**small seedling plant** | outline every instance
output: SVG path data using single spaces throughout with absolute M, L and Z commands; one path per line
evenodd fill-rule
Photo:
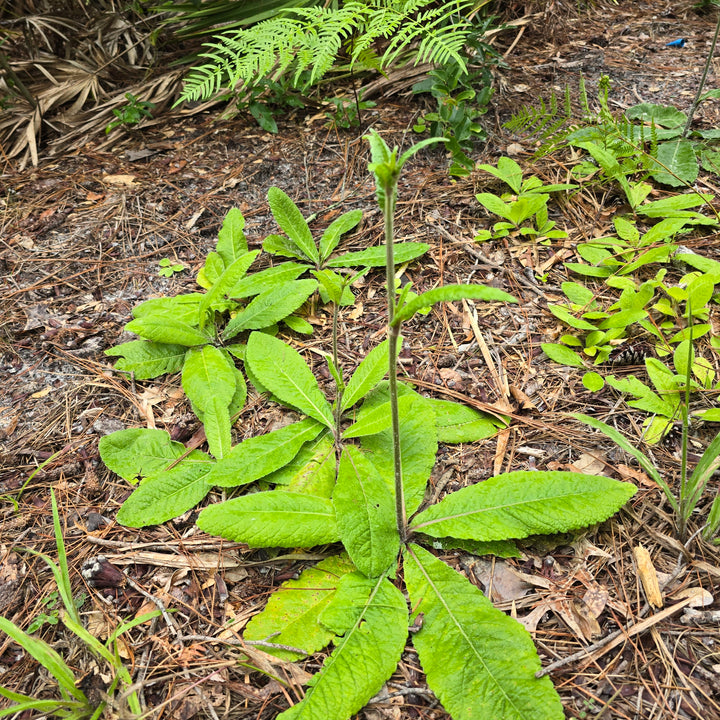
M 246 628 L 245 637 L 269 640 L 269 650 L 280 657 L 298 659 L 334 645 L 321 670 L 310 680 L 304 699 L 278 717 L 326 720 L 345 720 L 364 706 L 394 672 L 413 628 L 412 641 L 430 685 L 455 720 L 496 717 L 511 720 L 563 718 L 563 708 L 549 678 L 534 677 L 541 665 L 529 634 L 521 625 L 494 607 L 478 588 L 436 556 L 432 550 L 463 547 L 479 552 L 514 555 L 516 538 L 580 528 L 608 518 L 635 494 L 635 486 L 604 477 L 568 472 L 510 472 L 450 494 L 435 504 L 424 503 L 439 442 L 466 442 L 492 434 L 499 422 L 462 405 L 423 397 L 397 378 L 397 354 L 402 340 L 400 327 L 418 312 L 440 302 L 467 299 L 488 302 L 516 302 L 507 292 L 478 285 L 453 285 L 435 288 L 411 297 L 408 287 L 396 292 L 393 220 L 399 172 L 410 157 L 433 139 L 418 143 L 399 157 L 376 132 L 368 136 L 379 203 L 385 217 L 385 261 L 389 335 L 363 359 L 348 380 L 338 361 L 336 337 L 326 359 L 335 388 L 329 398 L 300 352 L 276 336 L 257 330 L 250 333 L 243 357 L 248 379 L 287 411 L 305 416 L 280 429 L 244 440 L 220 455 L 211 425 L 204 423 L 212 457 L 195 449 L 189 452 L 160 430 L 126 430 L 104 438 L 99 449 L 107 465 L 125 477 L 150 473 L 120 509 L 118 521 L 133 526 L 152 524 L 172 516 L 181 495 L 183 508 L 217 485 L 229 493 L 258 480 L 257 490 L 205 507 L 197 520 L 201 530 L 256 547 L 330 547 L 326 558 L 283 586 Z M 196 352 L 209 371 L 182 385 L 206 417 L 215 404 L 227 407 L 235 390 L 219 349 L 207 343 Z M 331 280 L 323 286 L 337 308 L 345 283 Z
M 119 705 L 115 709 L 125 714 L 132 713 L 132 717 L 140 717 L 142 710 L 131 677 L 118 652 L 118 639 L 134 627 L 160 615 L 159 611 L 143 614 L 119 626 L 103 644 L 84 627 L 78 610 L 85 596 L 73 597 L 62 530 L 55 495 L 51 489 L 51 503 L 58 560 L 57 564 L 46 555 L 27 549 L 23 550 L 41 557 L 52 571 L 58 590 L 48 597 L 61 598 L 63 609 L 52 610 L 50 614 L 38 617 L 25 631 L 5 617 L 0 617 L 0 631 L 6 634 L 41 665 L 57 683 L 60 698 L 35 698 L 0 686 L 0 695 L 14 704 L 0 709 L 0 717 L 16 716 L 21 713 L 35 712 L 43 716 L 65 718 L 76 720 L 96 720 L 104 715 L 110 700 L 118 699 Z M 79 686 L 81 680 L 47 641 L 30 634 L 39 630 L 44 622 L 58 624 L 58 618 L 94 658 L 104 672 L 111 673 L 104 699 L 95 706 Z
M 500 157 L 497 167 L 485 164 L 478 165 L 478 169 L 488 172 L 504 182 L 511 188 L 512 192 L 500 196 L 487 192 L 476 194 L 477 200 L 486 210 L 504 219 L 493 225 L 492 230 L 480 230 L 474 238 L 478 242 L 514 236 L 533 241 L 548 241 L 554 239 L 568 237 L 566 232 L 555 228 L 556 223 L 548 219 L 548 204 L 550 193 L 575 189 L 575 184 L 562 184 L 544 185 L 540 179 L 534 176 L 524 179 L 522 169 L 515 161 L 507 157 Z
M 117 117 L 106 126 L 106 135 L 119 126 L 133 127 L 139 123 L 144 118 L 152 118 L 151 110 L 156 107 L 154 103 L 140 100 L 131 93 L 125 93 L 127 104 L 121 107 L 113 109 L 113 114 Z

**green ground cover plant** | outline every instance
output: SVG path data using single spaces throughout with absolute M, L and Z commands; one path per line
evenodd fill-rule
M 493 434 L 507 422 L 455 403 L 422 397 L 396 375 L 402 324 L 438 302 L 466 299 L 488 302 L 516 302 L 508 293 L 479 285 L 448 285 L 414 295 L 407 285 L 398 293 L 393 272 L 396 262 L 393 222 L 398 177 L 405 162 L 434 138 L 418 143 L 400 157 L 374 132 L 369 137 L 379 202 L 385 218 L 385 267 L 389 336 L 369 352 L 348 379 L 338 361 L 336 336 L 325 358 L 335 387 L 331 395 L 322 389 L 302 354 L 281 339 L 260 329 L 250 332 L 241 358 L 249 381 L 289 413 L 304 416 L 281 428 L 231 445 L 229 427 L 207 419 L 227 416 L 241 371 L 229 367 L 222 348 L 208 342 L 185 351 L 192 370 L 183 368 L 183 387 L 204 421 L 210 454 L 175 443 L 162 431 L 138 428 L 114 433 L 101 440 L 100 453 L 109 468 L 131 481 L 139 475 L 145 478 L 119 511 L 117 521 L 134 527 L 160 522 L 195 504 L 215 485 L 234 497 L 203 508 L 197 522 L 204 531 L 257 547 L 296 547 L 331 546 L 325 559 L 282 587 L 246 629 L 246 638 L 266 639 L 281 646 L 270 652 L 296 660 L 332 644 L 335 648 L 309 683 L 305 699 L 279 716 L 285 718 L 346 719 L 359 710 L 392 674 L 414 626 L 412 640 L 432 688 L 455 720 L 486 717 L 563 718 L 562 705 L 548 677 L 535 678 L 540 662 L 528 632 L 498 609 L 473 585 L 426 548 L 462 548 L 481 553 L 516 554 L 515 541 L 532 535 L 567 531 L 605 520 L 634 494 L 635 486 L 604 477 L 568 472 L 510 472 L 455 492 L 426 507 L 426 491 L 440 442 L 467 442 Z M 284 244 L 273 238 L 269 249 L 289 248 L 315 265 L 313 270 L 337 311 L 348 279 L 322 268 L 323 249 L 297 230 L 297 215 L 289 208 L 294 228 Z M 255 491 L 239 493 L 237 488 L 256 482 Z
M 159 615 L 159 611 L 143 614 L 116 628 L 105 643 L 101 643 L 84 627 L 78 610 L 85 598 L 73 597 L 61 524 L 54 492 L 50 491 L 58 564 L 54 563 L 48 556 L 29 549 L 17 548 L 39 556 L 51 570 L 58 588 L 49 598 L 59 597 L 64 608 L 36 618 L 25 631 L 6 618 L 0 616 L 0 631 L 6 634 L 47 670 L 57 683 L 60 699 L 36 698 L 16 692 L 0 686 L 0 695 L 14 704 L 0 709 L 0 717 L 16 716 L 20 713 L 35 712 L 43 716 L 66 718 L 70 720 L 96 720 L 102 716 L 110 700 L 118 699 L 123 712 L 130 712 L 135 717 L 141 716 L 141 708 L 130 674 L 119 655 L 117 645 L 118 638 L 133 628 Z M 46 622 L 57 625 L 58 619 L 80 642 L 100 666 L 103 672 L 109 672 L 111 679 L 106 690 L 106 699 L 94 704 L 80 687 L 80 679 L 51 645 L 44 640 L 33 635 Z

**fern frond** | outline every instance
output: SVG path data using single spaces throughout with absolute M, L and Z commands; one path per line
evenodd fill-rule
M 373 42 L 379 38 L 388 38 L 390 42 L 380 60 L 381 68 L 391 64 L 411 44 L 419 40 L 415 62 L 427 61 L 438 64 L 452 60 L 467 72 L 462 52 L 471 26 L 467 21 L 458 18 L 459 12 L 472 6 L 472 0 L 457 0 L 437 6 L 434 0 L 349 0 L 341 7 L 309 7 L 293 8 L 288 15 L 276 16 L 249 27 L 220 34 L 205 46 L 205 51 L 199 56 L 207 62 L 192 71 L 186 79 L 180 101 L 207 99 L 223 87 L 251 89 L 261 78 L 277 79 L 291 73 L 293 87 L 316 84 L 332 68 L 343 45 L 352 39 L 350 66 L 366 56 Z

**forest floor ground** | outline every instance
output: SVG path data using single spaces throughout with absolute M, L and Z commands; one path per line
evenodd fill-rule
M 149 298 L 189 292 L 229 208 L 241 208 L 252 249 L 277 230 L 265 199 L 269 186 L 280 186 L 321 229 L 341 212 L 359 207 L 365 214 L 359 229 L 343 240 L 343 249 L 358 250 L 381 242 L 382 228 L 362 132 L 328 129 L 324 114 L 288 116 L 276 136 L 265 133 L 245 116 L 223 121 L 216 113 L 185 116 L 178 111 L 146 128 L 118 134 L 110 145 L 103 136 L 24 171 L 2 170 L 0 208 L 0 613 L 22 626 L 57 607 L 53 578 L 42 560 L 17 548 L 27 547 L 56 557 L 48 488 L 53 488 L 59 501 L 73 588 L 86 597 L 80 611 L 98 637 L 147 608 L 149 600 L 132 586 L 100 591 L 85 585 L 81 565 L 99 554 L 128 573 L 133 582 L 171 607 L 181 634 L 198 638 L 178 643 L 162 620 L 134 628 L 124 653 L 152 718 L 271 718 L 302 696 L 291 675 L 286 686 L 238 663 L 248 658 L 243 649 L 213 642 L 230 618 L 238 629 L 263 606 L 273 590 L 321 554 L 269 554 L 205 535 L 194 526 L 195 514 L 138 531 L 117 525 L 114 515 L 132 488 L 101 465 L 98 438 L 117 429 L 154 426 L 188 438 L 196 429 L 176 376 L 134 383 L 113 368 L 103 351 L 132 337 L 122 331 L 134 305 Z M 677 540 L 671 509 L 661 492 L 624 453 L 566 414 L 583 411 L 617 425 L 636 443 L 641 443 L 643 414 L 628 408 L 611 389 L 589 394 L 578 370 L 557 365 L 540 352 L 540 342 L 555 342 L 564 329 L 546 307 L 559 300 L 577 242 L 611 232 L 617 193 L 575 195 L 559 207 L 554 218 L 570 237 L 543 246 L 513 238 L 480 245 L 472 241 L 476 232 L 492 224 L 474 194 L 499 188 L 496 179 L 479 170 L 460 180 L 449 179 L 445 155 L 433 150 L 412 160 L 401 178 L 396 226 L 399 239 L 429 242 L 432 251 L 403 271 L 416 289 L 469 280 L 499 287 L 517 296 L 519 305 L 501 309 L 448 303 L 404 327 L 403 371 L 424 393 L 481 407 L 507 400 L 513 407 L 510 430 L 483 442 L 442 448 L 430 483 L 450 489 L 481 481 L 500 471 L 527 469 L 580 469 L 635 481 L 640 489 L 628 506 L 603 525 L 572 536 L 543 538 L 524 546 L 522 559 L 502 560 L 449 552 L 446 560 L 491 595 L 497 606 L 529 624 L 544 665 L 582 654 L 551 672 L 568 717 L 625 719 L 720 718 L 720 631 L 717 623 L 686 623 L 687 588 L 701 587 L 720 605 L 720 550 L 696 536 L 686 547 Z M 534 161 L 532 138 L 510 135 L 501 125 L 512 113 L 569 86 L 575 99 L 581 72 L 594 104 L 600 75 L 610 76 L 612 111 L 649 101 L 690 107 L 714 30 L 714 16 L 696 14 L 690 3 L 638 1 L 563 13 L 545 12 L 519 28 L 500 34 L 496 47 L 507 54 L 487 116 L 488 142 L 477 147 L 477 161 L 493 164 L 510 152 L 526 172 L 549 182 L 567 182 L 567 150 Z M 391 682 L 359 718 L 447 718 L 426 685 L 415 654 L 409 646 Z M 357 304 L 342 311 L 341 353 L 349 371 L 362 359 L 356 349 L 377 344 L 385 329 L 381 275 L 372 271 L 358 288 Z M 415 139 L 411 126 L 426 107 L 409 95 L 379 99 L 365 119 L 392 144 L 407 146 Z M 44 670 L 6 638 L 0 638 L 0 685 L 46 697 L 55 691 Z M 646 547 L 663 585 L 664 609 L 648 609 L 632 554 L 639 544 Z M 59 625 L 45 624 L 40 632 L 80 674 L 94 675 L 86 653 Z M 238 439 L 262 432 L 279 419 L 253 395 L 235 429 Z M 329 348 L 330 309 L 319 306 L 313 312 L 314 335 L 291 340 L 320 367 L 312 348 Z M 676 448 L 658 444 L 651 451 L 667 482 L 677 488 L 680 464 Z M 720 260 L 717 234 L 684 243 Z M 696 123 L 717 128 L 720 115 L 715 102 L 705 104 Z M 700 528 L 718 483 L 714 478 L 690 531 Z M 163 257 L 187 268 L 169 279 L 157 274 Z M 501 382 L 498 387 L 477 342 L 485 342 Z M 691 449 L 701 453 L 710 432 L 701 428 Z M 715 178 L 700 176 L 698 188 L 716 193 Z M 689 38 L 685 48 L 664 47 L 679 36 Z M 302 666 L 312 672 L 323 660 L 315 656 Z M 615 630 L 622 631 L 614 643 L 597 644 Z M 712 66 L 709 87 L 716 87 L 720 67 Z

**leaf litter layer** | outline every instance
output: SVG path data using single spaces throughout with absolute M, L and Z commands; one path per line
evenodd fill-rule
M 238 635 L 276 587 L 322 557 L 322 553 L 255 551 L 202 534 L 194 527 L 195 513 L 157 527 L 133 532 L 113 523 L 118 508 L 132 489 L 98 463 L 97 439 L 122 428 L 158 427 L 192 448 L 203 440 L 179 390 L 179 379 L 136 382 L 111 370 L 102 350 L 134 337 L 120 335 L 134 305 L 150 297 L 188 293 L 229 207 L 242 209 L 252 250 L 275 228 L 265 199 L 268 186 L 282 187 L 307 214 L 318 211 L 324 227 L 342 212 L 357 208 L 366 212 L 361 229 L 346 240 L 344 250 L 361 251 L 383 235 L 359 134 L 336 135 L 317 120 L 304 126 L 287 122 L 276 138 L 240 121 L 225 123 L 202 117 L 178 122 L 126 140 L 109 153 L 90 143 L 74 155 L 7 179 L 14 192 L 4 199 L 2 273 L 6 282 L 2 322 L 3 422 L 1 489 L 11 499 L 40 463 L 48 461 L 23 490 L 18 508 L 5 502 L 1 527 L 0 612 L 21 626 L 53 609 L 51 576 L 43 564 L 14 545 L 54 554 L 48 487 L 54 487 L 60 503 L 74 591 L 89 595 L 80 611 L 94 635 L 105 638 L 122 620 L 156 608 L 138 586 L 176 612 L 135 629 L 122 652 L 143 683 L 144 700 L 157 716 L 271 718 L 301 696 L 301 685 L 318 666 L 284 664 L 261 653 L 262 645 L 239 645 Z M 698 541 L 684 549 L 675 538 L 671 509 L 662 494 L 625 454 L 564 414 L 575 411 L 612 417 L 630 438 L 639 438 L 638 416 L 614 410 L 615 396 L 587 393 L 576 370 L 551 363 L 539 353 L 540 343 L 556 340 L 560 326 L 546 307 L 567 277 L 562 262 L 575 262 L 572 244 L 561 241 L 547 248 L 511 241 L 475 245 L 470 238 L 488 222 L 474 194 L 498 189 L 485 173 L 451 184 L 441 155 L 431 154 L 411 162 L 401 182 L 397 224 L 400 239 L 431 243 L 429 255 L 405 269 L 403 279 L 426 291 L 440 283 L 475 281 L 495 285 L 521 299 L 519 306 L 490 312 L 481 303 L 445 305 L 405 327 L 402 365 L 422 393 L 511 416 L 510 431 L 471 446 L 442 446 L 432 479 L 436 497 L 509 470 L 576 468 L 634 481 L 641 489 L 630 506 L 606 524 L 581 535 L 535 540 L 523 546 L 523 558 L 501 560 L 448 550 L 444 558 L 532 631 L 544 666 L 591 650 L 551 673 L 569 717 L 593 717 L 606 707 L 613 717 L 717 717 L 718 676 L 710 648 L 720 640 L 716 624 L 687 623 L 685 589 L 700 586 L 717 597 L 718 550 Z M 675 7 L 660 30 L 653 26 L 645 2 L 629 7 L 600 6 L 599 18 L 548 16 L 553 42 L 530 25 L 504 73 L 509 93 L 497 101 L 501 118 L 552 84 L 576 83 L 580 67 L 590 82 L 602 71 L 616 81 L 615 102 L 628 106 L 642 100 L 672 103 L 694 90 L 691 63 L 701 64 L 701 42 L 713 28 L 693 15 L 698 45 L 681 56 L 671 54 L 651 33 L 684 34 L 683 11 Z M 422 681 L 415 651 L 407 651 L 391 681 L 360 717 L 446 717 Z M 340 354 L 348 365 L 356 361 L 355 344 L 372 347 L 384 336 L 383 304 L 366 281 L 354 307 L 343 309 Z M 592 237 L 615 213 L 612 198 L 580 196 L 562 212 L 571 239 Z M 3 685 L 28 694 L 48 692 L 34 662 L 6 643 L 2 655 Z M 646 547 L 665 587 L 665 611 L 646 606 L 632 550 L 639 545 Z M 279 428 L 287 420 L 252 397 L 235 429 L 238 440 Z M 131 579 L 96 590 L 83 585 L 80 567 L 100 553 Z M 320 350 L 328 349 L 330 313 L 317 305 L 310 316 L 315 332 L 301 348 L 322 377 Z M 404 106 L 386 103 L 372 119 L 376 128 L 399 143 L 413 119 Z M 532 162 L 526 145 L 517 160 L 546 183 L 564 182 L 553 159 Z M 480 161 L 494 165 L 514 138 L 505 137 L 481 149 Z M 669 477 L 677 474 L 678 460 L 666 447 L 652 450 Z M 67 650 L 79 674 L 94 675 L 81 646 Z M 191 269 L 168 278 L 157 275 L 163 257 Z M 39 632 L 47 640 L 68 642 L 69 635 L 48 621 Z M 142 147 L 161 147 L 160 154 L 138 161 L 129 160 Z M 524 268 L 549 274 L 545 285 L 529 280 Z M 718 259 L 713 245 L 693 246 L 696 252 Z M 703 121 L 713 124 L 711 107 Z

